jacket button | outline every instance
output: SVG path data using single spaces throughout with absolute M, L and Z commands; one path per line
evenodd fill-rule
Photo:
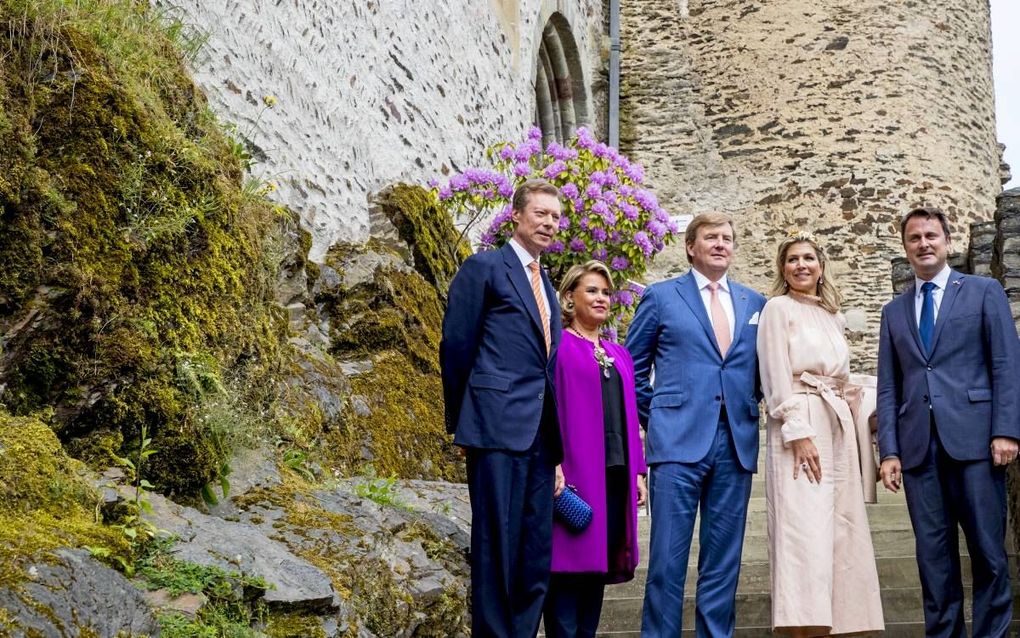
M 924 402 L 929 402 L 929 396 L 927 395 L 925 395 L 922 397 Z
M 541 400 L 544 398 L 544 393 L 539 393 L 538 395 L 538 399 Z
M 932 371 L 933 370 L 933 366 L 929 365 L 928 364 L 927 369 L 928 371 Z
M 714 397 L 716 401 L 720 401 L 721 400 L 721 396 L 719 395 L 717 395 Z

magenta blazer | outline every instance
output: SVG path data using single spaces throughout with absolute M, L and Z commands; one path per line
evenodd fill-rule
M 621 375 L 626 417 L 625 432 L 629 470 L 630 508 L 626 525 L 627 544 L 610 565 L 607 555 L 606 478 L 603 410 L 601 396 L 600 368 L 594 358 L 594 344 L 569 332 L 563 331 L 558 351 L 555 377 L 558 412 L 564 451 L 562 468 L 567 483 L 576 486 L 579 495 L 593 507 L 593 519 L 588 528 L 579 534 L 572 533 L 557 521 L 553 529 L 552 572 L 591 572 L 607 574 L 607 582 L 624 582 L 633 578 L 634 571 L 639 561 L 637 533 L 637 499 L 636 476 L 647 472 L 639 431 L 633 365 L 629 352 L 622 346 L 604 340 L 602 344 Z

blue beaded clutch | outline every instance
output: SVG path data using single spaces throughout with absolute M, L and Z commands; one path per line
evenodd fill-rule
M 554 511 L 557 519 L 564 524 L 568 530 L 574 533 L 579 533 L 586 529 L 591 522 L 593 514 L 592 507 L 578 495 L 575 486 L 568 485 L 554 501 Z

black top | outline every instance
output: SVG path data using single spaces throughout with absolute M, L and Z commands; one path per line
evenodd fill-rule
M 608 369 L 609 377 L 605 375 L 604 371 L 600 371 L 600 376 L 602 383 L 602 399 L 604 418 L 606 467 L 626 466 L 626 450 L 624 437 L 626 417 L 622 383 L 622 378 L 614 365 Z

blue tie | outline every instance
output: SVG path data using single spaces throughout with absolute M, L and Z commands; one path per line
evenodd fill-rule
M 918 329 L 921 341 L 924 347 L 925 355 L 930 355 L 933 335 L 934 331 L 935 318 L 933 292 L 936 286 L 933 282 L 925 282 L 921 288 L 923 294 L 923 298 Z

